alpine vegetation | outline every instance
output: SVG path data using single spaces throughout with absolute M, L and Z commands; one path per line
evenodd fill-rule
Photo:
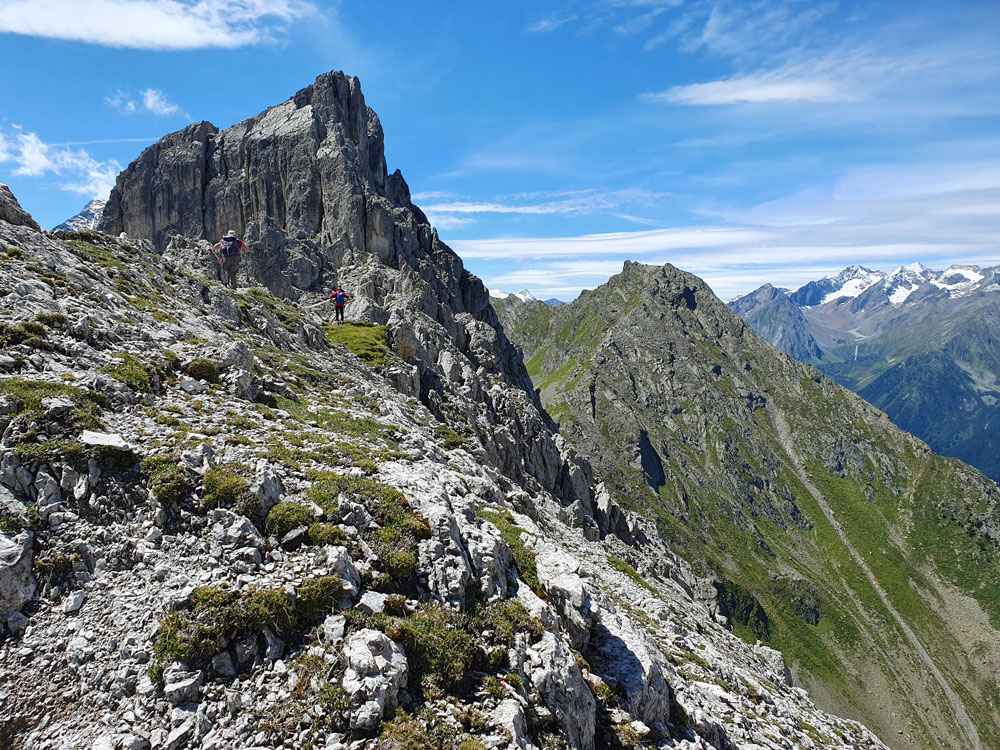
M 327 72 L 285 102 L 223 131 L 202 121 L 148 147 L 118 178 L 96 230 L 43 232 L 7 190 L 0 190 L 1 351 L 0 358 L 0 748 L 508 748 L 885 748 L 863 719 L 897 747 L 988 746 L 997 739 L 987 676 L 995 650 L 995 589 L 997 496 L 972 469 L 943 461 L 815 372 L 774 353 L 691 279 L 659 281 L 641 268 L 621 304 L 646 303 L 648 283 L 659 285 L 680 316 L 656 322 L 685 345 L 636 365 L 662 375 L 671 393 L 634 390 L 659 416 L 653 447 L 621 452 L 641 416 L 586 348 L 605 335 L 602 320 L 580 318 L 527 364 L 500 324 L 487 291 L 432 229 L 400 174 L 386 171 L 382 129 L 354 77 Z M 871 642 L 877 657 L 865 673 L 895 700 L 908 679 L 918 683 L 895 725 L 856 684 Z M 224 285 L 213 244 L 231 229 L 249 250 Z M 970 635 L 949 661 L 942 657 L 960 609 Z M 560 412 L 553 391 L 589 395 Z M 580 310 L 518 301 L 559 316 Z M 343 322 L 334 321 L 337 288 L 345 291 Z M 732 406 L 739 420 L 723 424 L 722 407 Z M 768 382 L 785 391 L 762 403 Z M 741 340 L 754 351 L 732 354 Z

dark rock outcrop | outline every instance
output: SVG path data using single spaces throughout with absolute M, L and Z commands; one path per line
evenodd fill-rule
M 10 189 L 7 185 L 0 183 L 0 220 L 4 221 L 15 226 L 25 226 L 36 231 L 41 231 L 40 227 L 34 219 L 22 208 Z

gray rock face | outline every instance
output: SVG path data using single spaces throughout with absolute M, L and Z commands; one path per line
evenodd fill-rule
M 36 231 L 41 231 L 40 227 L 30 215 L 22 208 L 14 195 L 7 185 L 0 183 L 0 220 L 16 226 L 24 226 L 35 230 Z
M 30 532 L 25 531 L 12 538 L 0 534 L 0 620 L 6 619 L 8 615 L 17 610 L 35 594 L 36 585 L 32 569 L 32 536 Z
M 397 366 L 399 386 L 438 412 L 450 385 L 464 396 L 450 402 L 475 429 L 489 463 L 520 481 L 536 481 L 566 504 L 565 517 L 596 532 L 603 517 L 593 509 L 592 472 L 586 462 L 556 442 L 546 419 L 541 415 L 520 356 L 500 329 L 485 286 L 465 269 L 459 257 L 441 241 L 421 210 L 411 202 L 408 186 L 398 171 L 388 175 L 383 150 L 383 131 L 376 113 L 366 106 L 358 79 L 335 71 L 322 75 L 287 101 L 223 131 L 204 121 L 172 134 L 147 149 L 118 178 L 98 228 L 111 234 L 147 238 L 177 261 L 192 263 L 204 256 L 204 246 L 234 228 L 252 249 L 245 259 L 251 278 L 278 295 L 295 298 L 307 291 L 325 291 L 340 283 L 352 294 L 352 317 L 389 326 L 389 345 L 400 358 L 416 368 L 416 377 Z M 227 379 L 232 391 L 251 396 L 255 383 Z M 514 388 L 496 388 L 493 377 Z

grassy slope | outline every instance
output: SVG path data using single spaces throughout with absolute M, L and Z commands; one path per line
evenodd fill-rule
M 995 510 L 996 495 L 967 467 L 936 456 L 883 420 L 872 421 L 857 399 L 798 365 L 799 382 L 791 381 L 789 365 L 769 351 L 770 362 L 747 356 L 768 404 L 752 410 L 752 430 L 741 416 L 743 379 L 725 377 L 735 364 L 716 340 L 702 334 L 692 316 L 690 329 L 698 358 L 724 372 L 709 389 L 687 388 L 666 418 L 671 424 L 664 430 L 667 481 L 654 496 L 626 449 L 598 463 L 622 502 L 656 517 L 663 534 L 688 556 L 737 583 L 760 602 L 768 618 L 770 643 L 783 651 L 803 681 L 834 710 L 862 718 L 897 747 L 958 746 L 941 688 L 930 678 L 880 596 L 796 474 L 776 435 L 775 414 L 787 423 L 810 463 L 804 469 L 888 598 L 960 694 L 987 747 L 1000 746 L 1000 728 L 997 723 L 996 628 L 1000 626 L 1000 599 L 996 581 L 1000 565 L 996 543 L 981 533 L 982 520 Z M 614 316 L 599 317 L 594 299 L 552 311 L 531 304 L 531 315 L 501 307 L 500 314 L 512 338 L 524 347 L 531 374 L 547 408 L 575 443 L 596 429 L 599 442 L 614 446 L 618 424 L 588 423 L 587 412 L 606 413 L 612 402 L 628 401 L 628 383 L 610 381 L 606 338 L 609 329 L 642 306 L 641 295 L 620 291 Z M 955 589 L 976 600 L 992 621 L 985 640 L 966 642 L 964 621 L 946 609 Z M 798 579 L 818 587 L 821 616 L 816 626 L 803 620 L 789 591 Z M 800 516 L 792 520 L 761 504 L 752 482 L 763 475 L 776 495 L 789 495 Z M 856 466 L 837 467 L 828 446 L 839 439 L 856 455 Z M 749 489 L 741 492 L 712 484 L 712 472 L 736 472 Z M 593 403 L 580 384 L 596 377 Z M 739 622 L 735 630 L 750 641 L 757 635 Z M 669 438 L 680 434 L 700 436 L 699 440 Z M 720 399 L 733 405 L 718 409 Z

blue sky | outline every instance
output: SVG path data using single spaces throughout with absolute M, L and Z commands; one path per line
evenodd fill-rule
M 939 269 L 955 262 L 1000 264 L 1000 5 L 996 2 L 803 2 L 796 0 L 568 0 L 514 3 L 312 2 L 294 0 L 0 0 L 0 177 L 43 226 L 53 226 L 108 190 L 117 172 L 160 136 L 202 118 L 224 128 L 287 98 L 328 69 L 359 75 L 367 101 L 383 121 L 389 170 L 399 168 L 440 234 L 491 288 L 569 299 L 618 272 L 624 259 L 673 264 L 700 275 L 725 299 L 768 281 L 791 288 L 855 262 L 886 270 L 917 260 Z

